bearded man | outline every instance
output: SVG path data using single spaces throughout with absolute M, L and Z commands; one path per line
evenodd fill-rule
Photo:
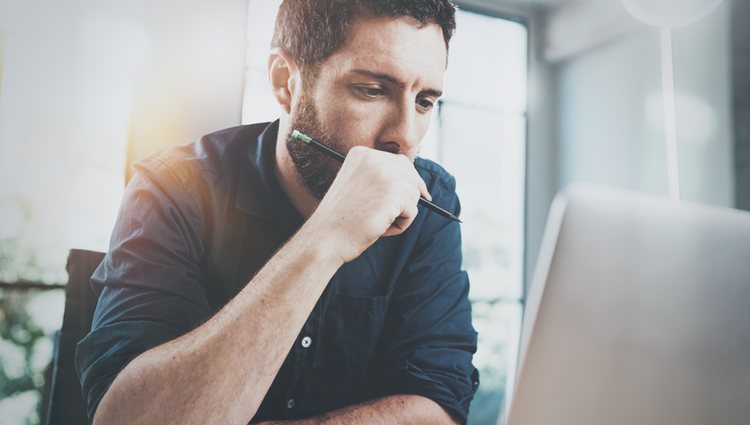
M 447 0 L 286 0 L 280 8 L 268 62 L 269 81 L 282 112 L 278 121 L 232 128 L 207 135 L 196 143 L 162 152 L 135 165 L 136 172 L 128 185 L 107 255 L 91 280 L 99 299 L 91 332 L 79 343 L 76 360 L 90 420 L 96 424 L 242 424 L 262 422 L 309 424 L 436 424 L 465 423 L 471 400 L 478 386 L 478 373 L 471 363 L 477 336 L 472 326 L 467 274 L 461 270 L 460 224 L 417 206 L 421 196 L 458 215 L 455 180 L 438 165 L 415 156 L 428 127 L 430 115 L 442 91 L 449 42 L 455 28 L 455 7 Z M 295 128 L 346 155 L 341 165 L 289 136 Z

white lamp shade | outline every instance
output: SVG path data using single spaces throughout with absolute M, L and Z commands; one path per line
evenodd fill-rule
M 659 28 L 675 28 L 693 23 L 703 18 L 713 11 L 724 0 L 621 0 L 626 10 L 637 19 L 645 24 Z

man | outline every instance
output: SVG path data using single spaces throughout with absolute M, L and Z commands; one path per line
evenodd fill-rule
M 420 195 L 457 214 L 459 207 L 453 178 L 434 163 L 414 157 L 428 126 L 430 113 L 441 93 L 449 40 L 455 28 L 455 10 L 449 0 L 286 0 L 280 9 L 268 65 L 270 84 L 283 113 L 277 122 L 232 128 L 206 136 L 197 143 L 162 153 L 136 165 L 137 172 L 129 184 L 105 260 L 91 279 L 100 296 L 91 333 L 79 344 L 76 360 L 90 416 L 95 424 L 245 424 L 249 422 L 450 424 L 465 422 L 471 400 L 478 385 L 478 374 L 470 362 L 477 345 L 468 300 L 468 280 L 461 268 L 459 224 L 416 206 Z M 289 137 L 295 128 L 347 155 L 341 165 Z

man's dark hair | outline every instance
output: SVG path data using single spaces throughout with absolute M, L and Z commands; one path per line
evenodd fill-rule
M 284 0 L 280 7 L 275 26 L 271 47 L 282 47 L 297 63 L 304 72 L 312 71 L 332 54 L 344 43 L 353 22 L 360 17 L 410 17 L 416 20 L 420 28 L 433 24 L 440 25 L 447 49 L 456 27 L 455 16 L 456 9 L 450 0 Z

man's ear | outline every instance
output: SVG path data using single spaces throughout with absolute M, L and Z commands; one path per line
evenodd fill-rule
M 293 59 L 281 48 L 273 48 L 270 52 L 268 62 L 268 74 L 274 96 L 276 97 L 277 101 L 288 115 L 291 111 L 292 101 L 296 93 L 300 88 L 300 76 L 299 69 Z

